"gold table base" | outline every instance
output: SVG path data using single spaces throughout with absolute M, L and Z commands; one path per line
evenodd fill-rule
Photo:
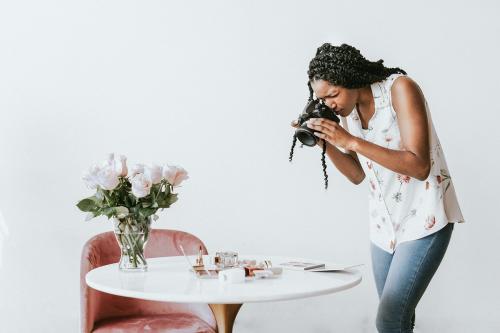
M 238 313 L 239 309 L 241 308 L 242 304 L 209 304 L 209 308 L 210 307 L 214 315 L 216 320 L 219 333 L 232 333 L 234 322 Z

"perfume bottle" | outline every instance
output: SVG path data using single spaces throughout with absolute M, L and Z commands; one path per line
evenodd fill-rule
M 214 259 L 214 263 L 217 265 L 222 268 L 226 268 L 235 267 L 238 265 L 238 255 L 236 252 L 230 251 L 226 251 L 224 252 L 216 252 L 216 255 Z
M 194 266 L 198 267 L 202 267 L 204 266 L 203 257 L 203 253 L 201 245 L 200 244 L 198 256 L 195 261 L 195 265 Z

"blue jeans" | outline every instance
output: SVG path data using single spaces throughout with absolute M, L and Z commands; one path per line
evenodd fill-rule
M 415 319 L 415 308 L 440 264 L 448 246 L 453 229 L 453 222 L 449 224 L 437 232 L 420 239 L 404 242 L 397 246 L 393 255 L 371 243 L 371 251 L 373 271 L 379 299 L 379 303 L 376 321 L 377 330 L 381 333 L 412 333 Z

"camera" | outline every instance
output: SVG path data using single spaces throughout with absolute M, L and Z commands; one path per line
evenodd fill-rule
M 303 111 L 298 118 L 299 127 L 295 131 L 289 157 L 289 161 L 292 162 L 294 150 L 297 138 L 303 145 L 312 146 L 316 145 L 319 139 L 314 133 L 317 132 L 307 126 L 307 120 L 314 118 L 324 118 L 339 123 L 340 120 L 335 113 L 335 110 L 329 107 L 317 99 L 315 100 L 311 97 L 308 101 Z M 327 166 L 325 160 L 326 146 L 324 143 L 321 158 L 324 176 L 325 188 L 326 190 L 328 187 L 328 176 L 326 170 Z
M 317 131 L 315 131 L 307 127 L 307 120 L 314 118 L 323 118 L 331 120 L 339 123 L 340 120 L 335 113 L 335 111 L 326 105 L 321 102 L 318 99 L 314 100 L 315 99 L 308 101 L 303 111 L 300 115 L 298 119 L 299 127 L 296 129 L 295 134 L 298 140 L 303 144 L 307 146 L 315 146 L 319 138 L 313 134 Z

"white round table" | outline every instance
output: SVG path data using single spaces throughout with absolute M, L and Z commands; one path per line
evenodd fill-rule
M 230 284 L 221 282 L 217 279 L 200 279 L 189 271 L 189 266 L 184 257 L 148 258 L 148 272 L 120 272 L 117 263 L 100 267 L 88 272 L 86 276 L 86 282 L 91 288 L 111 294 L 148 300 L 187 303 L 207 303 L 213 311 L 220 333 L 232 332 L 232 328 L 237 314 L 243 303 L 289 300 L 328 294 L 337 292 L 351 288 L 359 284 L 362 278 L 360 272 L 353 269 L 348 271 L 334 272 L 312 272 L 284 269 L 282 275 L 276 278 L 247 280 L 243 283 Z M 270 260 L 276 268 L 281 263 L 289 261 L 306 261 L 301 258 L 292 258 L 268 256 L 240 256 L 240 260 L 244 259 Z

